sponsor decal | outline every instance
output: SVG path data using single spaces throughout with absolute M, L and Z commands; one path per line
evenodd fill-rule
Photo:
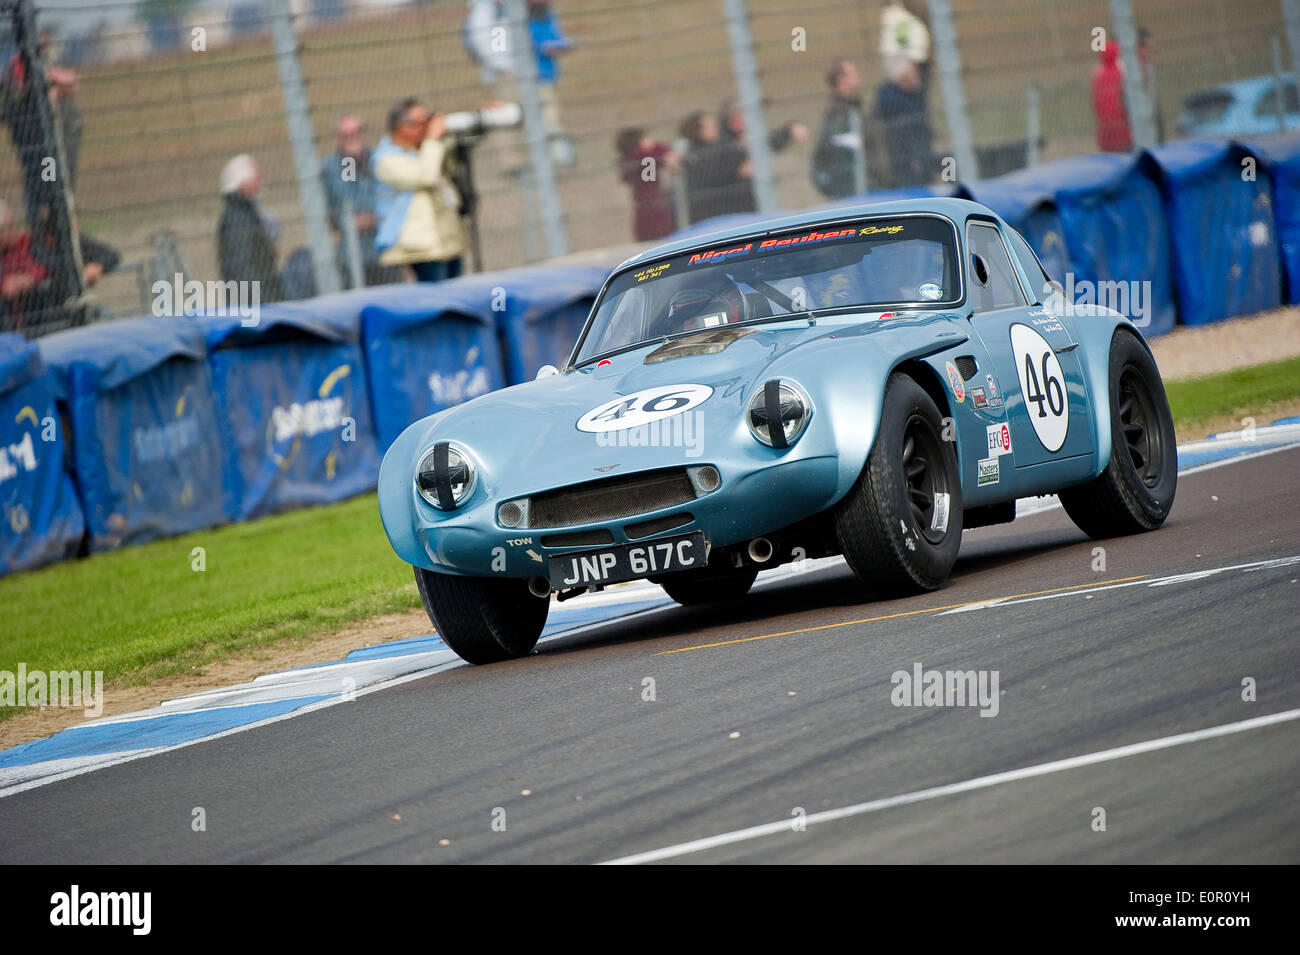
M 782 247 L 808 244 L 851 237 L 859 234 L 854 228 L 832 230 L 828 232 L 813 231 L 806 234 L 777 239 L 764 240 L 759 247 L 761 251 Z M 868 234 L 865 228 L 861 234 Z
M 863 227 L 858 234 L 861 235 L 871 235 L 880 234 L 897 235 L 903 231 L 904 226 L 900 224 L 880 227 L 871 225 Z
M 1000 407 L 1003 403 L 1003 398 L 998 388 L 996 380 L 991 373 L 986 373 L 987 394 L 990 407 Z
M 952 391 L 957 402 L 960 403 L 964 402 L 965 394 L 965 386 L 961 375 L 953 363 L 950 361 L 946 363 L 946 372 Z
M 748 255 L 753 249 L 753 242 L 731 248 L 710 250 L 703 253 L 692 254 L 687 264 L 691 266 L 699 264 L 710 264 L 727 260 L 735 257 Z
M 713 394 L 712 387 L 700 384 L 678 384 L 658 386 L 610 400 L 592 409 L 580 417 L 576 424 L 578 430 L 595 434 L 641 427 L 652 422 L 680 414 L 703 403 Z
M 633 275 L 637 283 L 650 279 L 656 278 L 671 267 L 671 263 L 666 262 L 654 265 L 640 270 Z
M 943 294 L 942 289 L 937 284 L 931 283 L 925 283 L 920 286 L 919 291 L 920 296 L 924 299 L 932 301 L 940 299 Z
M 980 487 L 999 483 L 1000 475 L 999 458 L 995 457 L 984 459 L 977 461 L 977 486 Z
M 980 386 L 973 386 L 970 390 L 973 406 L 978 409 L 986 409 L 988 406 L 988 400 L 984 388 Z
M 1011 435 L 1007 423 L 986 426 L 988 454 L 995 456 L 1011 453 L 1012 447 Z

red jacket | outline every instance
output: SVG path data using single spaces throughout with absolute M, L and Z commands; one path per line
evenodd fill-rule
M 1101 150 L 1109 152 L 1128 152 L 1132 146 L 1132 138 L 1124 98 L 1122 69 L 1119 64 L 1119 46 L 1109 41 L 1099 55 L 1101 61 L 1094 71 L 1091 82 L 1091 92 L 1096 124 L 1097 143 Z

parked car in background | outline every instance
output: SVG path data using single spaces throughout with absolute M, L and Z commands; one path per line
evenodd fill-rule
M 1281 119 L 1278 110 L 1278 83 L 1273 75 L 1252 77 L 1197 91 L 1185 97 L 1177 128 L 1179 135 L 1187 137 L 1209 137 L 1266 135 L 1300 128 L 1300 92 L 1292 75 L 1283 73 Z

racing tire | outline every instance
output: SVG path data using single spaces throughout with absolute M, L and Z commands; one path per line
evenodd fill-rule
M 942 586 L 956 560 L 962 533 L 962 495 L 954 443 L 943 439 L 944 419 L 933 398 L 913 379 L 895 371 L 888 380 L 876 439 L 863 471 L 834 512 L 834 532 L 845 559 L 862 584 L 878 595 L 891 596 L 934 590 Z M 941 496 L 947 494 L 946 508 Z
M 729 567 L 721 572 L 707 568 L 697 571 L 686 571 L 664 576 L 655 580 L 672 599 L 683 606 L 693 606 L 738 600 L 748 593 L 758 573 L 757 566 L 749 565 L 738 568 Z
M 535 646 L 548 616 L 550 600 L 531 594 L 526 580 L 509 578 L 483 578 L 448 575 L 415 567 L 415 579 L 427 613 L 439 636 L 458 656 L 472 664 L 494 663 L 527 655 Z
M 1091 539 L 1103 539 L 1156 529 L 1164 522 L 1172 506 L 1177 484 L 1177 448 L 1173 422 L 1159 370 L 1150 354 L 1133 333 L 1121 328 L 1113 335 L 1109 356 L 1109 404 L 1111 420 L 1111 457 L 1106 469 L 1090 483 L 1061 491 L 1058 495 L 1067 514 Z

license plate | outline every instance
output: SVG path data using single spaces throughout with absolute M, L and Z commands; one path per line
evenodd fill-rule
M 553 556 L 549 560 L 549 575 L 551 586 L 558 590 L 620 582 L 668 573 L 706 567 L 707 558 L 704 532 L 647 542 Z

